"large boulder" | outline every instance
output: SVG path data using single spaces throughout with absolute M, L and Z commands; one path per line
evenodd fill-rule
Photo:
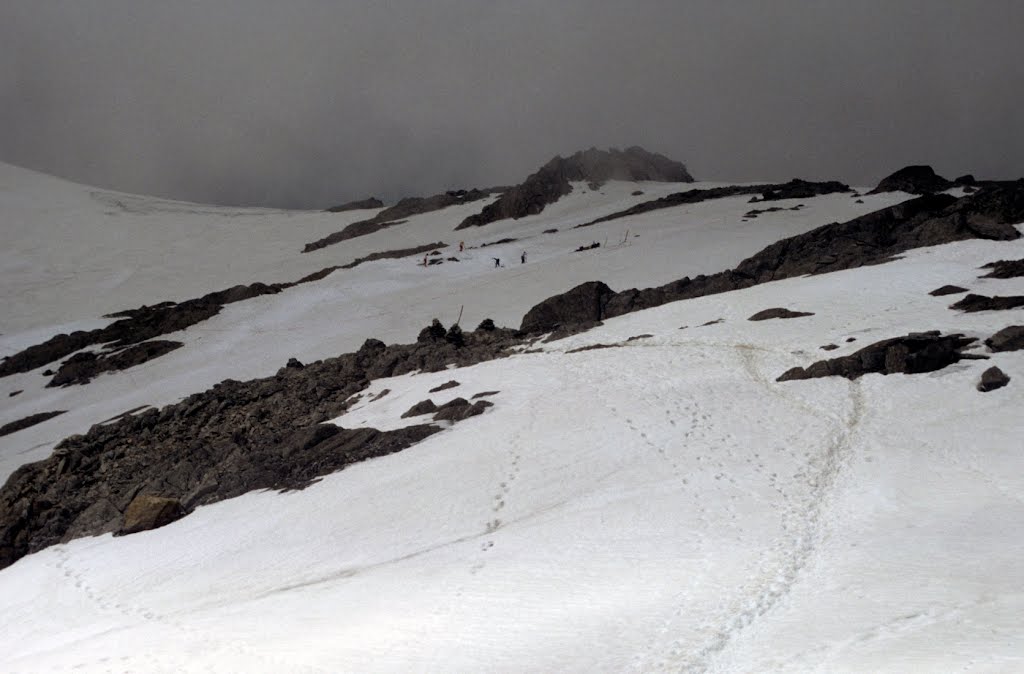
M 616 294 L 604 282 L 592 281 L 581 284 L 566 292 L 544 300 L 529 310 L 522 320 L 520 331 L 526 333 L 539 333 L 548 332 L 560 327 L 592 323 L 602 320 L 605 303 Z
M 181 518 L 185 513 L 181 503 L 177 499 L 161 497 L 152 495 L 138 495 L 130 503 L 124 513 L 124 523 L 118 533 L 122 535 L 135 533 L 158 528 Z
M 997 367 L 994 366 L 987 369 L 982 375 L 979 383 L 976 388 L 982 392 L 988 392 L 1005 386 L 1010 382 L 1010 377 Z
M 883 179 L 870 194 L 874 194 L 886 192 L 900 191 L 912 194 L 931 194 L 944 191 L 953 187 L 953 183 L 937 175 L 930 166 L 922 165 L 912 165 L 901 169 Z
M 1024 326 L 1014 325 L 1005 328 L 999 331 L 986 340 L 985 343 L 991 350 L 996 352 L 1009 351 L 1024 349 Z

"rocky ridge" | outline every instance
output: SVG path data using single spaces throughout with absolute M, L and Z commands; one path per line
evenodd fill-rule
M 487 225 L 498 220 L 523 217 L 540 213 L 545 207 L 571 192 L 572 181 L 586 181 L 593 187 L 610 180 L 680 182 L 694 182 L 684 165 L 659 154 L 651 153 L 638 147 L 631 147 L 623 151 L 612 149 L 605 151 L 594 148 L 576 153 L 567 158 L 555 157 L 519 185 L 509 189 L 479 213 L 466 218 L 457 226 L 456 230 Z
M 356 395 L 376 379 L 415 371 L 436 372 L 451 364 L 465 366 L 507 355 L 509 347 L 522 343 L 511 330 L 494 328 L 466 332 L 436 324 L 425 330 L 415 344 L 388 345 L 370 338 L 357 352 L 305 365 L 296 363 L 280 369 L 274 377 L 245 381 L 225 380 L 210 389 L 158 410 L 151 409 L 92 427 L 86 434 L 69 437 L 60 443 L 48 459 L 18 467 L 0 491 L 0 569 L 34 551 L 73 538 L 121 530 L 130 504 L 141 494 L 179 502 L 183 512 L 257 489 L 300 489 L 324 475 L 361 460 L 398 451 L 442 429 L 436 425 L 422 424 L 385 432 L 367 428 L 349 429 L 323 423 L 344 413 Z M 483 412 L 491 403 L 448 403 L 438 420 L 458 421 Z

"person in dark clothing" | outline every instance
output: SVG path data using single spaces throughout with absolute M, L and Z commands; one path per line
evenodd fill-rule
M 495 260 L 495 268 L 500 267 L 500 259 L 496 257 L 495 258 L 491 258 Z
M 526 252 L 524 251 L 521 256 L 521 264 L 525 264 L 526 260 Z

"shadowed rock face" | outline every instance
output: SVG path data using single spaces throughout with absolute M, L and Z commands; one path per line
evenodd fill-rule
M 93 378 L 104 372 L 124 370 L 154 359 L 183 346 L 181 342 L 166 340 L 153 340 L 130 346 L 125 349 L 108 355 L 85 352 L 76 354 L 62 364 L 46 387 L 66 386 L 88 383 Z
M 880 341 L 863 348 L 847 356 L 815 362 L 807 368 L 795 367 L 779 376 L 777 382 L 833 376 L 839 376 L 853 380 L 869 373 L 891 374 L 900 373 L 911 374 L 936 371 L 965 358 L 985 358 L 962 353 L 962 349 L 977 340 L 958 334 L 943 336 L 937 331 L 922 333 L 911 333 L 906 336 Z
M 370 338 L 359 351 L 298 367 L 282 367 L 275 376 L 243 382 L 227 380 L 173 405 L 93 426 L 87 434 L 69 437 L 60 443 L 48 459 L 19 467 L 0 490 L 0 569 L 25 555 L 66 539 L 122 530 L 126 511 L 138 494 L 178 500 L 185 511 L 257 489 L 301 489 L 320 477 L 358 461 L 399 451 L 441 430 L 429 423 L 386 432 L 368 428 L 346 429 L 323 423 L 344 413 L 355 395 L 376 379 L 417 371 L 441 371 L 451 364 L 466 366 L 507 355 L 509 347 L 523 343 L 512 330 L 499 328 L 462 333 L 461 346 L 443 338 L 414 344 L 389 346 Z M 482 412 L 487 404 L 468 404 L 444 417 L 456 421 Z
M 944 191 L 953 187 L 953 183 L 937 175 L 930 166 L 922 165 L 914 165 L 905 167 L 884 178 L 870 194 L 897 191 L 901 191 L 912 194 L 931 194 Z
M 567 158 L 555 157 L 519 185 L 508 190 L 499 199 L 485 207 L 480 213 L 467 218 L 457 226 L 456 230 L 485 225 L 498 220 L 523 217 L 540 213 L 545 207 L 571 192 L 571 181 L 586 181 L 593 184 L 610 180 L 684 182 L 693 182 L 692 178 L 684 165 L 658 154 L 650 153 L 637 146 L 623 151 L 613 149 L 604 151 L 593 148 L 575 154 Z

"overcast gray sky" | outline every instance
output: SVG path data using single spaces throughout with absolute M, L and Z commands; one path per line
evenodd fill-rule
M 548 158 L 588 147 L 641 145 L 685 162 L 697 179 L 729 180 L 838 179 L 865 185 L 908 163 L 931 163 L 941 174 L 1004 178 L 1024 176 L 1024 4 L 1021 0 L 907 1 L 733 1 L 437 0 L 319 1 L 221 0 L 4 0 L 0 5 L 0 160 L 106 187 L 213 203 L 319 207 L 373 194 L 387 199 L 448 189 L 518 182 Z

